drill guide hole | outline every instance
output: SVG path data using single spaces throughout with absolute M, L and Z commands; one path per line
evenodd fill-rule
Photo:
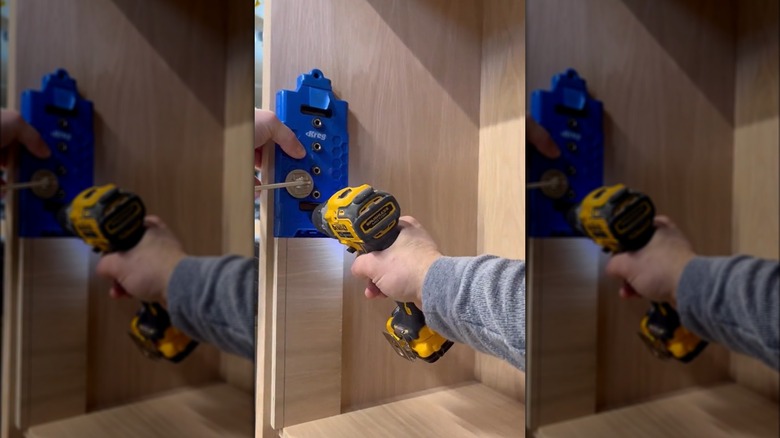
M 321 128 L 323 124 L 321 119 L 320 118 L 316 118 L 312 120 L 312 125 L 316 128 Z
M 312 197 L 315 199 L 319 199 L 321 197 L 321 193 L 319 191 L 315 190 L 314 190 L 312 194 Z
M 315 175 L 319 175 L 321 174 L 321 170 L 320 167 L 316 166 L 315 165 L 312 169 L 312 173 Z
M 318 142 L 316 142 L 312 144 L 312 150 L 316 152 L 318 152 L 322 150 L 322 145 Z

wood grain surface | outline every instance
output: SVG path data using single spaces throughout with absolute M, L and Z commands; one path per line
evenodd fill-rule
M 734 1 L 674 0 L 652 2 L 643 0 L 596 0 L 585 2 L 574 0 L 528 1 L 527 46 L 527 86 L 529 90 L 548 88 L 551 75 L 570 67 L 574 68 L 586 79 L 590 93 L 604 102 L 605 112 L 605 166 L 607 183 L 622 183 L 648 194 L 653 200 L 659 213 L 672 217 L 702 254 L 728 254 L 731 249 L 731 224 L 735 54 Z M 598 406 L 602 408 L 621 406 L 647 397 L 693 385 L 720 381 L 728 377 L 728 355 L 723 349 L 713 345 L 693 363 L 686 365 L 655 360 L 636 337 L 637 326 L 648 305 L 644 300 L 628 302 L 617 297 L 618 284 L 602 275 L 599 281 L 599 309 Z
M 693 388 L 645 403 L 544 427 L 535 436 L 539 438 L 595 438 L 617 436 L 644 438 L 666 437 L 673 438 L 727 438 L 734 437 L 775 438 L 780 432 L 780 426 L 778 422 L 778 405 L 737 384 L 728 383 L 709 388 Z
M 477 254 L 488 253 L 512 259 L 523 259 L 525 255 L 525 107 L 525 66 L 524 27 L 525 1 L 505 0 L 497 0 L 483 3 L 480 106 L 480 130 L 478 214 Z M 478 380 L 490 387 L 521 401 L 525 399 L 525 374 L 515 369 L 500 359 L 478 352 L 475 357 L 475 374 Z
M 271 393 L 275 401 L 271 419 L 273 428 L 279 429 L 283 427 L 338 414 L 341 408 L 341 345 L 342 274 L 340 269 L 333 269 L 333 264 L 341 262 L 346 251 L 340 243 L 333 239 L 277 239 L 276 295 L 274 301 L 274 325 L 273 348 L 275 352 L 272 362 L 274 377 Z
M 527 425 L 530 431 L 543 425 L 567 419 L 594 413 L 596 408 L 597 363 L 597 316 L 598 248 L 585 238 L 531 238 L 529 242 L 529 262 L 527 270 L 528 311 L 527 396 Z
M 336 436 L 345 438 L 372 437 L 382 437 L 393 438 L 400 436 L 412 438 L 480 436 L 479 437 L 524 437 L 523 404 L 478 383 L 472 383 L 450 388 L 441 388 L 418 396 L 299 425 L 284 429 L 282 436 L 286 438 L 307 438 Z
M 253 180 L 254 96 L 250 90 L 254 89 L 253 77 L 254 69 L 253 45 L 254 39 L 254 21 L 246 3 L 232 1 L 227 3 L 225 97 L 225 116 L 223 177 L 223 213 L 222 217 L 223 239 L 223 253 L 236 254 L 246 257 L 254 257 L 254 197 Z M 247 391 L 254 392 L 254 361 L 221 352 L 219 369 L 221 379 Z
M 223 161 L 225 135 L 226 71 L 225 9 L 214 2 L 176 0 L 141 4 L 123 0 L 85 2 L 70 0 L 52 4 L 42 1 L 16 2 L 16 30 L 13 43 L 17 54 L 10 86 L 12 94 L 39 86 L 42 75 L 62 66 L 75 78 L 84 97 L 95 102 L 96 183 L 114 183 L 141 196 L 149 212 L 159 215 L 183 241 L 186 250 L 194 254 L 218 254 L 222 251 Z M 205 345 L 180 365 L 145 360 L 127 338 L 128 325 L 138 306 L 137 301 L 112 301 L 107 294 L 109 283 L 94 276 L 95 256 L 91 256 L 88 319 L 87 405 L 89 409 L 111 406 L 174 387 L 212 381 L 218 378 L 218 353 Z
M 272 95 L 281 88 L 293 89 L 295 77 L 316 67 L 332 80 L 336 95 L 350 103 L 350 185 L 368 183 L 395 194 L 404 211 L 426 224 L 444 252 L 451 255 L 475 254 L 476 249 L 480 90 L 481 13 L 478 2 L 425 1 L 421 2 L 333 1 L 311 8 L 298 1 L 267 3 L 264 37 L 269 44 L 264 52 L 264 96 Z M 463 346 L 455 346 L 443 360 L 433 365 L 421 363 L 411 364 L 397 357 L 380 333 L 391 310 L 391 303 L 384 300 L 367 301 L 363 296 L 364 282 L 353 278 L 349 272 L 352 257 L 345 257 L 346 262 L 333 268 L 344 273 L 343 344 L 342 373 L 342 408 L 347 410 L 402 394 L 474 378 L 474 352 Z M 274 261 L 261 254 L 261 272 L 273 272 Z M 268 304 L 270 282 L 267 278 L 261 301 Z M 264 342 L 269 343 L 270 328 L 265 326 Z M 272 207 L 265 206 L 262 214 L 267 217 Z M 265 384 L 270 386 L 270 376 L 264 373 Z M 270 356 L 268 344 L 261 349 Z
M 16 357 L 18 371 L 7 384 L 16 385 L 18 398 L 7 402 L 14 403 L 15 418 L 9 418 L 19 430 L 25 430 L 28 426 L 84 413 L 86 409 L 87 366 L 87 280 L 89 248 L 77 239 L 40 238 L 36 239 L 20 239 L 20 286 L 17 292 L 21 298 L 22 306 L 16 309 L 24 316 L 14 330 L 20 342 Z
M 208 438 L 252 438 L 253 401 L 251 395 L 228 384 L 216 384 L 199 388 L 183 388 L 142 401 L 99 411 L 65 420 L 45 424 L 30 428 L 27 438 L 136 438 L 140 437 L 151 438 L 189 437 Z
M 780 147 L 778 139 L 780 135 L 780 116 L 778 107 L 780 50 L 778 44 L 778 2 L 770 0 L 755 0 L 738 3 L 736 87 L 736 121 L 734 142 L 733 231 L 733 251 L 776 260 L 780 257 L 780 221 L 778 217 L 780 210 Z M 739 354 L 731 354 L 731 375 L 734 380 L 776 401 L 780 390 L 780 374 L 758 361 Z

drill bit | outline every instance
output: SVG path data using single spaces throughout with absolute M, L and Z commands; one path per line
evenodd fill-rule
M 528 183 L 526 186 L 527 189 L 533 189 L 549 187 L 554 187 L 560 184 L 560 180 L 557 178 L 554 178 L 543 181 L 541 181 L 532 183 Z
M 311 181 L 292 181 L 288 182 L 268 184 L 255 186 L 254 190 L 256 191 L 276 189 L 280 188 L 295 187 L 302 187 L 311 185 Z
M 48 179 L 39 179 L 39 180 L 20 183 L 7 184 L 2 187 L 2 191 L 17 190 L 40 187 L 47 187 L 50 183 Z

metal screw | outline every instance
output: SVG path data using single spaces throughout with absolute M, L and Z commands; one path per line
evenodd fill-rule
M 68 148 L 67 144 L 64 142 L 59 142 L 57 145 L 58 150 L 62 152 L 67 152 Z
M 322 147 L 322 145 L 318 142 L 316 142 L 312 144 L 312 147 L 313 151 L 317 152 L 321 151 Z
M 322 119 L 316 118 L 314 120 L 313 118 L 312 125 L 316 128 L 321 128 L 323 124 L 321 120 Z
M 314 190 L 312 194 L 312 197 L 315 199 L 319 199 L 321 195 L 320 191 Z
M 317 166 L 314 166 L 312 169 L 312 173 L 316 175 L 319 175 L 321 173 L 321 169 Z
M 65 119 L 59 119 L 57 123 L 58 127 L 62 129 L 67 129 L 69 125 L 68 121 Z
M 578 124 L 578 123 L 576 119 L 570 119 L 567 121 L 567 125 L 570 129 L 574 129 L 577 128 Z
M 577 147 L 576 143 L 572 142 L 568 142 L 570 143 L 567 143 L 567 148 L 572 152 L 576 152 L 578 148 Z

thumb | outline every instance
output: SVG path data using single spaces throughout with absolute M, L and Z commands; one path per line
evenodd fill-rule
M 101 257 L 96 266 L 96 273 L 100 276 L 112 279 L 117 279 L 119 276 L 121 268 L 121 259 L 119 253 L 110 253 L 112 254 L 105 255 Z
M 357 277 L 361 277 L 373 280 L 378 270 L 378 262 L 376 256 L 372 252 L 367 254 L 363 254 L 357 257 L 353 263 L 351 269 L 352 274 Z
M 611 276 L 622 279 L 626 279 L 630 277 L 632 265 L 632 260 L 629 254 L 622 253 L 611 257 L 606 266 L 606 273 Z

